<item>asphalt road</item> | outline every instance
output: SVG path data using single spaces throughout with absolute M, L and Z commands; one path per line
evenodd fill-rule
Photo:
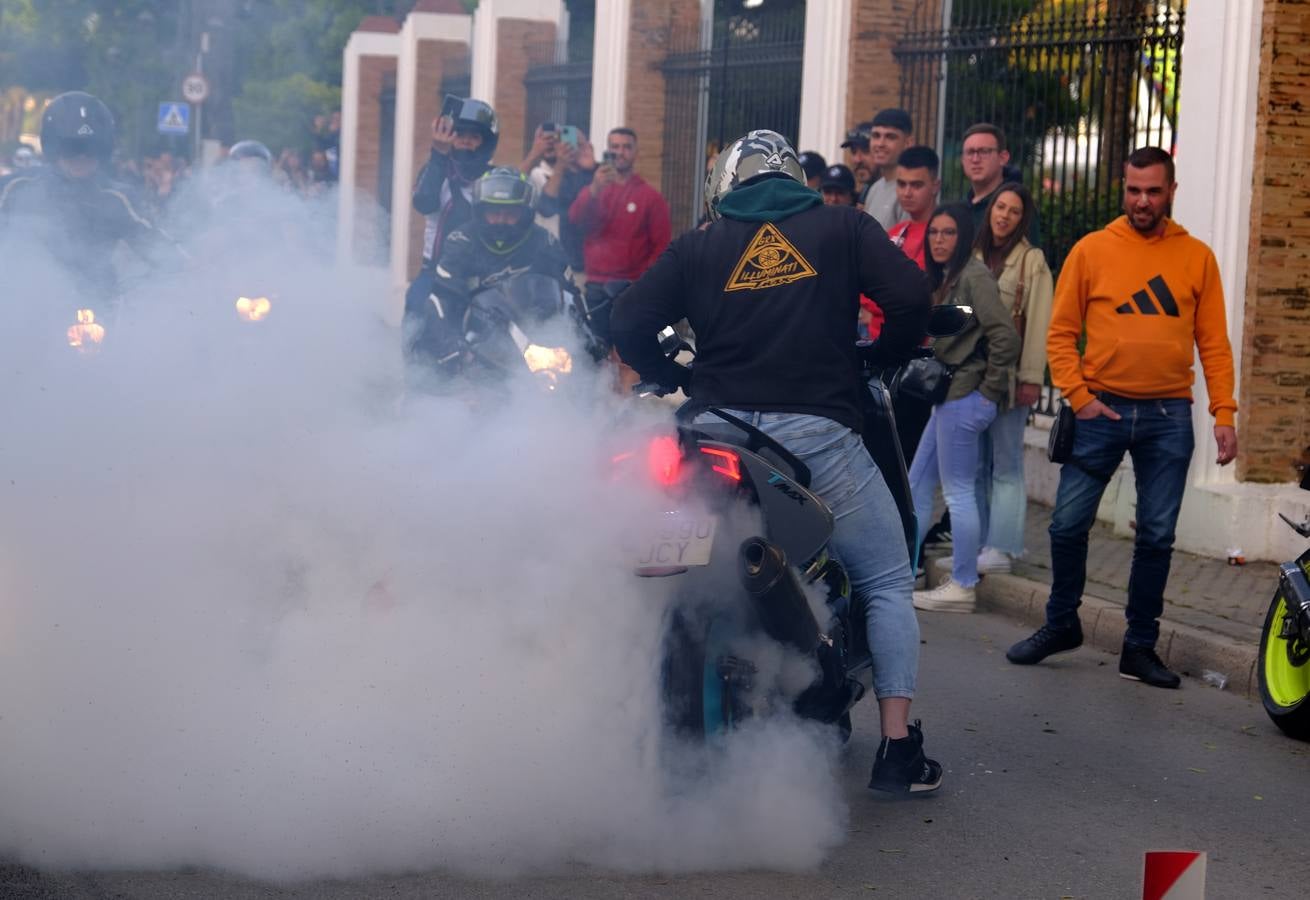
M 202 871 L 159 873 L 57 873 L 0 865 L 0 898 L 231 898 L 610 897 L 1139 898 L 1142 855 L 1146 849 L 1194 849 L 1208 852 L 1208 898 L 1305 898 L 1310 889 L 1310 747 L 1282 738 L 1257 705 L 1189 679 L 1179 691 L 1164 691 L 1119 679 L 1114 657 L 1089 648 L 1035 669 L 1020 669 L 1005 662 L 1003 651 L 1023 630 L 997 617 L 925 614 L 920 703 L 929 748 L 947 767 L 946 785 L 935 797 L 901 801 L 879 799 L 864 789 L 877 736 L 873 703 L 856 710 L 856 733 L 837 772 L 850 807 L 848 839 L 815 871 L 799 874 L 758 871 L 639 877 L 577 867 L 514 881 L 473 880 L 436 871 L 360 880 L 273 885 Z

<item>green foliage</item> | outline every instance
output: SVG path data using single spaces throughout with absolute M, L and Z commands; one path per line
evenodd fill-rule
M 181 78 L 194 67 L 200 18 L 213 13 L 211 65 L 205 68 L 216 88 L 204 111 L 214 137 L 231 138 L 222 124 L 233 120 L 275 146 L 301 144 L 311 116 L 338 102 L 343 46 L 364 15 L 404 15 L 413 0 L 0 0 L 0 84 L 47 95 L 73 89 L 89 90 L 104 99 L 119 121 L 122 149 L 130 155 L 152 149 L 158 143 L 154 119 L 159 101 L 177 100 Z M 230 101 L 232 118 L 225 115 Z
M 286 147 L 305 151 L 309 136 L 306 128 L 315 115 L 327 113 L 340 105 L 340 88 L 322 83 L 301 72 L 280 79 L 247 81 L 241 95 L 234 99 L 233 106 L 238 133 L 245 139 L 258 139 L 274 149 Z

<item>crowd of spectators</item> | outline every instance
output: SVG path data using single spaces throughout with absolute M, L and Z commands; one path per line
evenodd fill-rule
M 318 196 L 338 181 L 338 167 L 341 114 L 339 110 L 315 116 L 302 139 L 294 146 L 274 148 L 273 176 L 276 182 L 307 198 Z M 112 177 L 133 189 L 143 208 L 158 217 L 163 217 L 172 202 L 195 176 L 201 167 L 187 155 L 165 147 L 153 153 L 116 157 Z M 43 164 L 37 147 L 22 142 L 0 159 L 0 178 L 26 168 Z M 219 159 L 225 157 L 228 147 L 220 147 Z

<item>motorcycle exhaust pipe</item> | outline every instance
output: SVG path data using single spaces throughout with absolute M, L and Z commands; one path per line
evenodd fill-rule
M 772 638 L 803 653 L 810 653 L 818 646 L 820 639 L 819 628 L 796 573 L 788 564 L 784 551 L 759 536 L 745 540 L 738 551 L 741 582 L 753 603 L 765 632 Z

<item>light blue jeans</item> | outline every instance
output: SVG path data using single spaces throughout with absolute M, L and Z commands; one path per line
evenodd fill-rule
M 854 599 L 864 604 L 868 641 L 873 661 L 873 687 L 877 699 L 915 696 L 919 649 L 919 626 L 911 601 L 913 578 L 900 517 L 882 475 L 869 455 L 860 436 L 844 425 L 823 417 L 793 413 L 754 412 L 725 409 L 774 438 L 809 467 L 811 475 L 810 489 L 831 508 L 836 523 L 829 547 L 849 575 Z M 716 416 L 704 415 L 698 422 L 722 422 Z
M 982 529 L 980 543 L 1017 557 L 1023 553 L 1027 498 L 1023 470 L 1024 434 L 1030 406 L 1018 406 L 997 415 L 983 436 L 977 482 L 977 501 Z
M 921 542 L 931 519 L 933 503 L 937 487 L 941 486 L 950 515 L 953 550 L 952 578 L 959 584 L 970 588 L 978 582 L 977 561 L 981 537 L 980 518 L 975 494 L 982 436 L 997 414 L 997 405 L 975 390 L 961 399 L 947 401 L 934 407 L 914 457 L 909 474 Z

